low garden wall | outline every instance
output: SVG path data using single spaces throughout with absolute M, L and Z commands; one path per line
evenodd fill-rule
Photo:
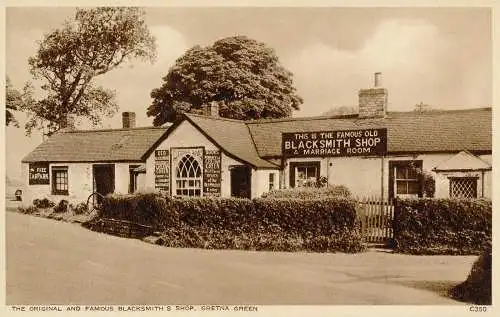
M 492 204 L 490 200 L 482 199 L 467 200 L 463 199 L 405 199 L 403 200 L 396 200 L 394 214 L 394 248 L 395 252 L 410 254 L 442 254 L 473 255 L 480 254 L 486 243 L 491 242 L 492 230 Z
M 181 199 L 165 197 L 153 193 L 133 195 L 115 195 L 106 197 L 99 217 L 125 220 L 153 227 L 155 230 L 163 232 L 162 239 L 164 245 L 174 247 L 190 247 L 214 249 L 233 249 L 278 251 L 357 252 L 363 250 L 363 241 L 355 225 L 356 214 L 354 201 L 346 198 L 330 198 L 303 200 L 295 199 L 262 198 L 253 200 L 229 198 L 201 198 Z

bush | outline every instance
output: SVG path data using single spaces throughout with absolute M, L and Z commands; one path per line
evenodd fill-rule
M 63 199 L 64 200 L 59 201 L 59 203 L 55 206 L 54 211 L 56 213 L 66 213 L 68 210 L 69 205 L 68 201 Z
M 55 206 L 56 204 L 50 200 L 46 198 L 42 198 L 44 199 L 34 199 L 33 201 L 33 205 L 37 208 L 45 209 L 46 208 L 51 208 Z
M 394 228 L 395 252 L 414 254 L 480 254 L 483 244 L 491 240 L 492 228 L 492 206 L 490 200 L 480 199 L 471 200 L 449 199 L 407 199 L 396 201 L 395 209 Z
M 88 208 L 86 203 L 82 202 L 80 203 L 78 203 L 75 207 L 74 205 L 70 205 L 70 208 L 73 212 L 73 214 L 78 215 L 84 214 L 88 212 Z
M 172 200 L 164 197 L 157 193 L 146 193 L 148 194 L 126 195 L 109 195 L 104 198 L 102 206 L 99 212 L 98 216 L 102 218 L 119 219 L 152 226 L 159 229 L 171 226 L 177 224 L 176 217 L 172 213 L 172 209 L 170 205 Z
M 254 202 L 255 209 L 252 221 L 265 228 L 273 225 L 278 227 L 286 233 L 297 234 L 302 236 L 329 235 L 336 234 L 344 230 L 349 230 L 354 229 L 355 225 L 356 213 L 354 201 L 347 199 L 328 198 L 326 199 L 304 200 L 296 199 L 255 199 Z
M 324 187 L 307 187 L 284 189 L 274 190 L 263 194 L 261 198 L 298 199 L 310 199 L 333 198 L 337 198 L 342 197 L 347 198 L 351 197 L 351 193 L 349 189 L 343 185 L 330 186 L 332 185 Z
M 492 246 L 491 241 L 488 241 L 481 256 L 476 260 L 466 281 L 456 286 L 450 291 L 450 295 L 455 299 L 467 302 L 471 302 L 478 305 L 492 305 Z
M 356 235 L 336 236 L 321 236 L 306 238 L 299 235 L 288 234 L 277 232 L 270 232 L 260 233 L 254 232 L 247 233 L 243 232 L 237 233 L 227 230 L 202 227 L 191 227 L 187 226 L 182 228 L 172 228 L 165 230 L 161 240 L 163 245 L 170 247 L 183 247 L 213 249 L 230 249 L 260 251 L 273 251 L 296 252 L 300 251 L 323 252 L 358 252 L 363 251 L 365 247 L 362 242 L 361 236 Z
M 149 226 L 165 232 L 164 240 L 166 245 L 173 246 L 225 249 L 272 250 L 289 251 L 304 250 L 320 252 L 332 252 L 336 251 L 355 252 L 363 249 L 362 239 L 355 226 L 356 211 L 354 201 L 343 198 L 332 198 L 311 200 L 285 199 L 261 199 L 209 198 L 176 199 L 154 194 L 140 194 L 124 196 L 110 196 L 105 198 L 100 217 L 125 220 Z
M 36 207 L 32 205 L 33 206 L 23 207 L 18 207 L 18 211 L 24 214 L 33 214 L 38 212 L 39 211 Z

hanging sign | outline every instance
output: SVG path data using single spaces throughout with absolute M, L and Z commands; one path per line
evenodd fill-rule
M 208 196 L 221 197 L 221 154 L 220 150 L 206 150 L 204 156 L 204 167 L 203 184 L 203 188 L 204 196 Z
M 165 193 L 170 194 L 170 155 L 169 150 L 155 150 L 155 188 L 160 191 Z
M 301 132 L 293 133 L 282 133 L 282 152 L 284 156 L 291 157 L 328 157 L 367 156 L 382 156 L 386 154 L 387 150 L 387 129 L 362 129 L 356 130 L 334 131 Z
M 49 164 L 47 163 L 30 163 L 29 166 L 29 185 L 49 185 L 50 183 L 49 172 Z

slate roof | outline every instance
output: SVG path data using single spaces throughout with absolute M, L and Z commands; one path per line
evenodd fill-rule
M 281 155 L 281 133 L 286 132 L 329 131 L 374 128 L 388 128 L 388 153 L 456 152 L 461 150 L 491 152 L 492 148 L 492 115 L 491 108 L 477 108 L 464 110 L 433 111 L 421 113 L 415 112 L 389 112 L 386 118 L 372 119 L 360 119 L 355 115 L 332 117 L 291 118 L 285 119 L 251 121 L 247 122 L 258 152 L 261 157 L 276 157 Z
M 232 157 L 260 168 L 275 168 L 280 164 L 278 159 L 281 155 L 281 133 L 286 132 L 330 131 L 372 128 L 388 128 L 388 153 L 399 153 L 458 152 L 465 150 L 472 152 L 492 152 L 492 108 L 467 109 L 469 110 L 435 111 L 421 113 L 411 112 L 389 112 L 386 118 L 372 119 L 360 119 L 355 115 L 332 117 L 314 117 L 248 121 L 243 121 L 189 114 L 184 117 L 227 154 Z M 167 127 L 150 127 L 146 128 L 103 130 L 73 131 L 56 133 L 23 158 L 22 162 L 93 162 L 144 161 L 145 157 L 163 137 L 168 136 Z M 175 125 L 170 127 L 170 131 L 175 130 Z
M 482 160 L 478 157 L 474 155 L 467 151 L 462 151 L 447 160 L 441 163 L 434 168 L 435 171 L 445 171 L 468 170 L 491 170 L 492 166 L 489 163 Z
M 259 157 L 251 135 L 247 125 L 245 121 L 222 118 L 217 118 L 206 116 L 191 114 L 186 114 L 186 118 L 203 133 L 217 144 L 221 149 L 225 151 L 228 155 L 260 168 L 277 168 L 278 166 L 270 162 Z
M 90 162 L 143 161 L 143 156 L 152 145 L 164 134 L 167 129 L 166 127 L 149 127 L 147 128 L 97 130 L 85 130 L 60 132 L 53 135 L 22 159 L 22 162 Z

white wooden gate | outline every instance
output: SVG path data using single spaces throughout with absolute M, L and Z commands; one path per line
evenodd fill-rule
M 390 201 L 380 199 L 380 197 L 364 197 L 357 199 L 356 219 L 366 242 L 373 243 L 388 243 L 393 237 L 394 205 L 389 202 Z

